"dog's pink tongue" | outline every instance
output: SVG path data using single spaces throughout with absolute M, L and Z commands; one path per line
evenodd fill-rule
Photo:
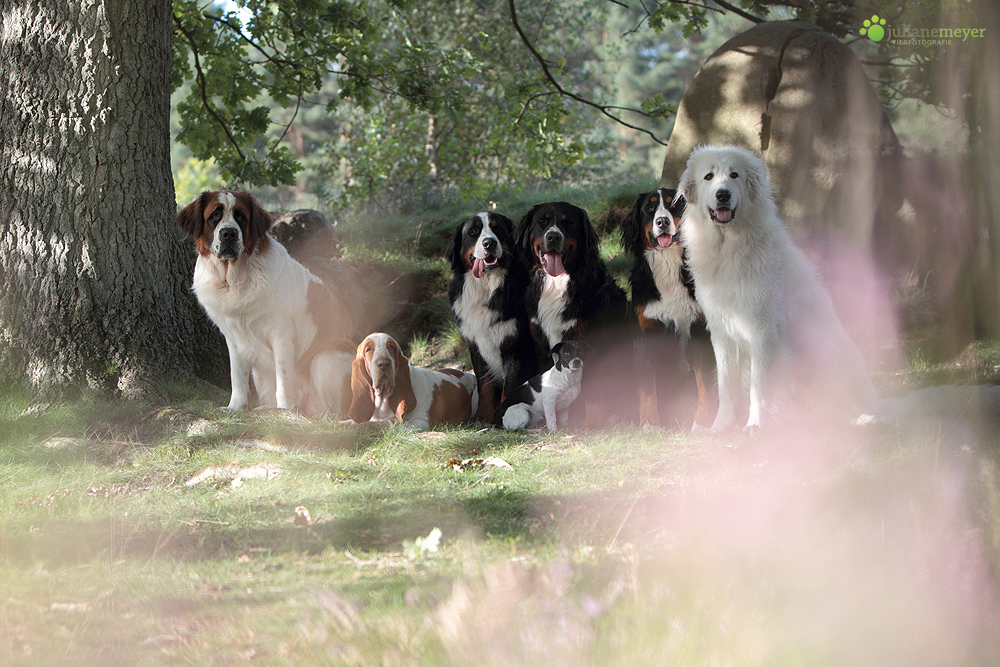
M 664 234 L 657 237 L 657 242 L 659 247 L 664 248 L 670 247 L 673 243 L 673 239 L 672 235 L 668 234 Z
M 546 253 L 543 255 L 544 261 L 544 268 L 549 275 L 555 277 L 561 275 L 565 270 L 564 266 L 562 262 L 561 254 L 557 253 Z
M 472 270 L 475 278 L 481 278 L 484 272 L 485 262 L 483 259 L 478 258 L 474 258 Z
M 732 214 L 732 210 L 727 208 L 721 208 L 716 210 L 716 217 L 719 222 L 727 222 L 731 220 Z

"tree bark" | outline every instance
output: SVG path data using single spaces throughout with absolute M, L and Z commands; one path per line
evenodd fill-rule
M 193 262 L 177 232 L 169 150 L 169 124 L 172 11 L 171 0 L 0 0 L 0 68 L 5 88 L 0 105 L 3 186 L 0 201 L 0 377 L 50 392 L 85 386 L 116 390 L 130 396 L 143 394 L 163 380 L 192 374 L 197 354 L 191 343 L 204 325 L 189 287 Z

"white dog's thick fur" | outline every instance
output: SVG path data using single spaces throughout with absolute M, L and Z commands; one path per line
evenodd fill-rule
M 878 398 L 859 351 L 836 316 L 830 295 L 821 284 L 816 273 L 793 242 L 777 211 L 764 162 L 750 151 L 734 146 L 696 148 L 690 155 L 678 190 L 688 201 L 681 227 L 682 241 L 686 247 L 699 303 L 704 310 L 718 367 L 719 409 L 711 430 L 719 433 L 737 426 L 744 411 L 744 381 L 749 376 L 749 410 L 746 429 L 766 426 L 801 398 L 821 402 L 823 411 L 837 417 L 853 417 L 875 408 Z

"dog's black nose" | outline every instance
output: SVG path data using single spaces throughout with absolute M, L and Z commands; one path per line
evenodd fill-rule
M 721 204 L 728 204 L 731 198 L 731 194 L 729 190 L 721 189 L 716 192 L 716 197 L 717 201 Z
M 496 249 L 497 245 L 496 239 L 492 238 L 487 238 L 482 241 L 482 246 L 484 250 L 488 253 L 492 253 Z
M 239 233 L 237 229 L 232 227 L 227 227 L 219 230 L 219 237 L 220 241 L 225 242 L 234 242 L 238 240 Z
M 562 239 L 562 234 L 559 232 L 554 230 L 546 233 L 545 238 L 546 243 L 549 247 L 558 245 Z

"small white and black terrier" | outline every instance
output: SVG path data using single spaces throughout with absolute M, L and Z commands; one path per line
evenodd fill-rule
M 524 383 L 506 397 L 502 406 L 502 424 L 505 430 L 520 430 L 539 427 L 543 422 L 550 431 L 567 422 L 568 410 L 573 401 L 580 395 L 583 363 L 583 344 L 571 340 L 560 342 L 550 350 L 554 366 Z

